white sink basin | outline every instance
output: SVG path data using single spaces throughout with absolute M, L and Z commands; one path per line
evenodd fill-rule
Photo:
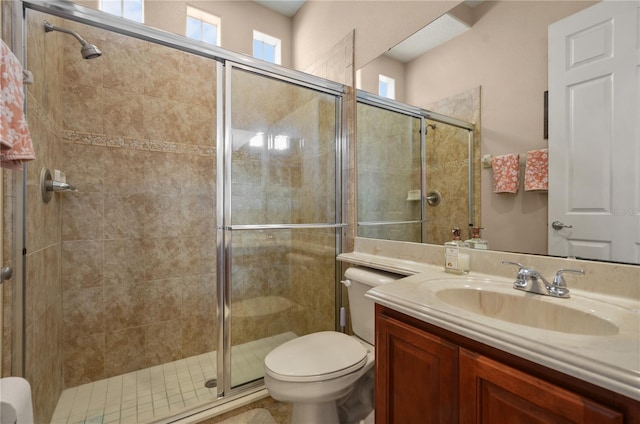
M 442 301 L 454 307 L 473 313 L 515 324 L 566 333 L 599 336 L 609 336 L 616 335 L 619 331 L 618 327 L 607 319 L 599 316 L 588 310 L 576 309 L 569 306 L 564 302 L 572 302 L 568 299 L 548 298 L 535 294 L 522 296 L 514 290 L 514 294 L 482 289 L 477 287 L 442 288 L 436 292 L 436 297 Z
M 499 320 L 506 324 L 514 324 L 542 330 L 548 330 L 568 334 L 590 336 L 616 336 L 620 331 L 620 323 L 639 319 L 631 311 L 602 302 L 577 296 L 566 299 L 529 293 L 513 289 L 511 282 L 469 277 L 456 277 L 450 278 L 429 279 L 420 283 L 420 289 L 429 294 L 432 300 L 453 311 L 458 311 L 468 316 L 472 314 L 484 318 Z

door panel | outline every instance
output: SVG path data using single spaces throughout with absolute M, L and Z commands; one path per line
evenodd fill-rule
M 226 167 L 225 206 L 225 242 L 229 248 L 225 275 L 226 301 L 226 343 L 231 352 L 229 363 L 231 388 L 263 378 L 264 358 L 276 346 L 298 336 L 318 331 L 335 329 L 335 263 L 339 209 L 339 160 L 338 137 L 340 100 L 338 96 L 227 63 L 227 118 L 225 152 Z
M 577 394 L 468 350 L 460 348 L 460 422 L 469 423 L 509 423 L 532 424 L 555 423 L 623 423 L 624 413 L 609 408 Z
M 458 400 L 457 367 L 458 347 L 444 340 L 417 329 L 408 324 L 377 312 L 376 317 L 376 382 L 375 399 L 377 423 L 401 423 L 405 424 L 448 423 L 458 422 L 457 409 Z
M 620 2 L 603 2 L 549 26 L 549 109 L 550 113 L 549 134 L 549 224 L 558 221 L 568 226 L 558 230 L 549 225 L 548 254 L 625 262 L 640 263 L 640 142 L 637 117 L 640 110 L 638 96 L 638 1 L 624 1 Z

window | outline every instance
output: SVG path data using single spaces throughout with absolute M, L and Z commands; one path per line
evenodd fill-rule
M 254 30 L 253 35 L 253 57 L 277 64 L 281 64 L 281 40 Z
M 143 23 L 143 0 L 100 0 L 99 6 L 100 10 L 111 14 L 129 19 L 138 22 Z
M 213 45 L 220 46 L 220 18 L 211 14 L 202 11 L 193 7 L 187 6 L 186 36 L 190 38 L 205 42 Z
M 379 75 L 379 87 L 378 94 L 383 97 L 391 99 L 395 99 L 395 79 L 383 75 Z

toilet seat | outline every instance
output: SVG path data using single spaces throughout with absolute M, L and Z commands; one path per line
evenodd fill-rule
M 364 366 L 367 361 L 367 350 L 362 344 L 354 338 L 345 334 L 333 331 L 327 331 L 311 334 L 294 339 L 279 346 L 269 353 L 265 359 L 265 372 L 275 379 L 282 381 L 303 382 L 311 382 L 331 379 L 343 376 L 358 370 Z

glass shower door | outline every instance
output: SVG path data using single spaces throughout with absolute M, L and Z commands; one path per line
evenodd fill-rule
M 424 185 L 422 121 L 421 116 L 375 104 L 369 104 L 359 99 L 357 105 L 357 119 L 358 224 L 357 235 L 363 237 L 412 242 L 423 242 L 423 208 L 422 193 Z
M 231 369 L 230 388 L 261 379 L 263 375 L 263 361 L 268 352 L 285 341 L 312 332 L 335 329 L 335 262 L 340 214 L 339 172 L 340 152 L 338 148 L 341 99 L 337 93 L 330 93 L 251 71 L 240 66 L 227 64 L 227 86 L 225 159 L 226 166 L 224 234 L 225 252 L 225 323 L 228 369 Z

